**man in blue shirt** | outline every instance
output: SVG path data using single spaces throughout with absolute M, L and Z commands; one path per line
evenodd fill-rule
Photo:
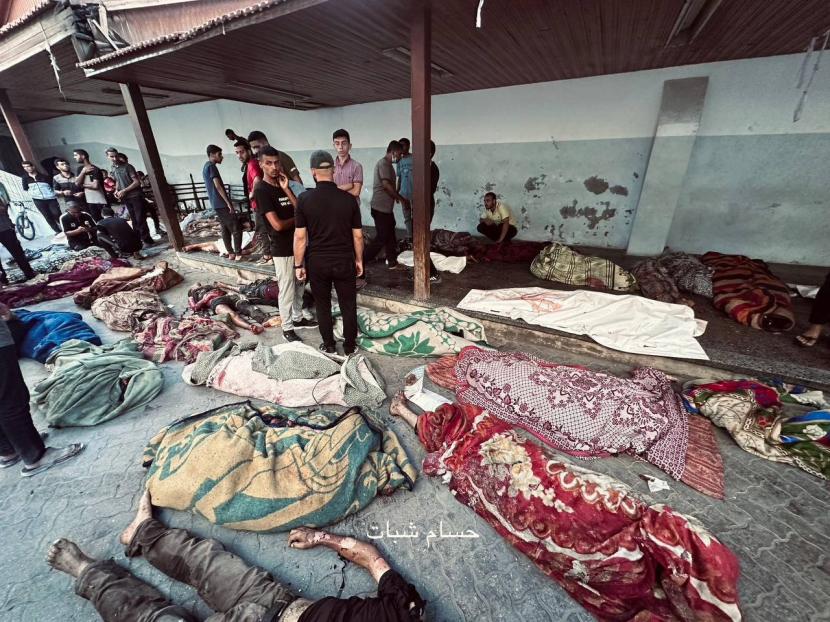
M 206 148 L 208 160 L 205 164 L 202 172 L 206 190 L 211 204 L 216 213 L 221 225 L 221 235 L 230 260 L 242 261 L 241 249 L 242 232 L 232 203 L 226 191 L 217 167 L 223 160 L 222 149 L 212 144 Z
M 400 195 L 406 198 L 410 203 L 410 205 L 402 204 L 404 219 L 407 232 L 407 237 L 411 240 L 413 237 L 413 221 L 411 204 L 413 197 L 413 159 L 410 149 L 411 146 L 408 138 L 401 138 L 398 142 L 402 145 L 403 151 L 401 156 L 396 165 L 397 179 L 397 189 Z

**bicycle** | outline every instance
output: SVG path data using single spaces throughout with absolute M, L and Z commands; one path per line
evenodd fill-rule
M 36 237 L 35 223 L 27 216 L 27 211 L 35 211 L 28 204 L 22 201 L 11 201 L 10 205 L 16 208 L 19 212 L 15 220 L 15 224 L 18 234 L 24 239 L 30 241 Z

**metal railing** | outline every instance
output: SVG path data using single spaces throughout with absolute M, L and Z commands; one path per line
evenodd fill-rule
M 176 198 L 176 209 L 180 219 L 191 213 L 203 211 L 209 208 L 210 204 L 205 184 L 201 182 L 196 182 L 191 174 L 190 183 L 170 184 Z M 225 184 L 225 189 L 230 199 L 239 210 L 250 218 L 250 204 L 242 186 Z M 148 196 L 152 201 L 152 191 Z

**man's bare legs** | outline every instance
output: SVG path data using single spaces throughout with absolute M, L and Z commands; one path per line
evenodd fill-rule
M 188 252 L 202 251 L 214 253 L 218 253 L 219 252 L 217 244 L 214 242 L 205 242 L 201 243 L 196 243 L 187 245 L 182 248 L 183 252 Z
M 342 557 L 359 565 L 368 571 L 376 582 L 379 582 L 384 573 L 390 570 L 390 566 L 384 559 L 376 547 L 370 544 L 351 537 L 338 536 L 324 531 L 305 527 L 293 529 L 289 534 L 288 541 L 290 547 L 303 550 L 308 549 L 321 545 L 336 551 Z
M 406 398 L 402 390 L 396 394 L 390 405 L 390 414 L 400 417 L 410 425 L 413 429 L 417 429 L 417 424 L 419 416 L 406 405 Z
M 256 335 L 260 334 L 265 330 L 260 324 L 253 324 L 249 323 L 231 307 L 224 304 L 216 305 L 215 312 L 218 315 L 224 314 L 228 315 L 234 325 L 249 331 Z

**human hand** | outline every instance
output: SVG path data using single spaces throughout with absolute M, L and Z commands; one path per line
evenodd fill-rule
M 303 267 L 299 268 L 295 268 L 295 275 L 298 281 L 305 281 L 307 276 L 306 269 Z
M 113 193 L 114 196 L 117 200 L 121 200 L 122 195 L 122 191 L 118 190 L 117 190 Z
M 364 270 L 363 263 L 362 259 L 356 259 L 355 262 L 356 273 L 356 277 L 362 277 L 363 275 Z
M 320 544 L 325 538 L 327 534 L 324 531 L 312 529 L 305 527 L 294 528 L 289 534 L 288 543 L 290 547 L 304 550 L 313 548 Z
M 66 197 L 72 196 L 72 194 L 73 194 L 71 190 L 65 190 L 60 192 Z
M 279 186 L 280 184 L 281 189 L 285 190 L 289 189 L 289 180 L 287 176 L 283 173 L 281 173 L 278 178 Z

